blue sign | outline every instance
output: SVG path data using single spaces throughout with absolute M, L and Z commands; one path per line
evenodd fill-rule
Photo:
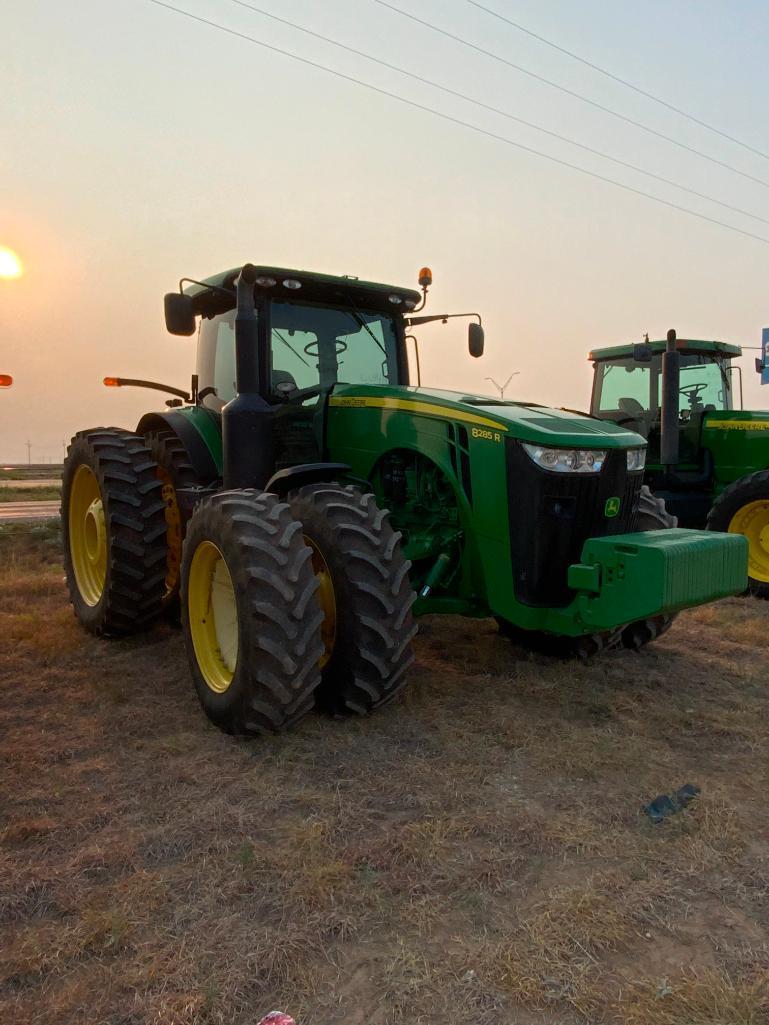
M 761 381 L 761 385 L 769 384 L 769 328 L 762 329 L 762 358 Z

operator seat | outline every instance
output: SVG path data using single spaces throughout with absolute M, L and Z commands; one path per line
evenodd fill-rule
M 642 404 L 634 398 L 630 397 L 620 397 L 618 400 L 618 408 L 624 415 L 623 420 L 621 425 L 635 432 L 648 439 L 649 427 L 649 421 L 647 413 Z

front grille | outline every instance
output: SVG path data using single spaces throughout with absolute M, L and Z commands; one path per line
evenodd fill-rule
M 596 474 L 568 474 L 543 470 L 534 463 L 515 439 L 506 439 L 507 484 L 513 579 L 516 598 L 523 603 L 534 606 L 563 607 L 571 601 L 573 593 L 567 586 L 568 565 L 580 561 L 583 544 L 587 538 L 613 535 L 633 531 L 643 475 L 639 473 L 627 474 L 625 450 L 609 450 L 601 472 Z M 606 501 L 611 498 L 620 498 L 620 512 L 612 518 L 605 515 Z

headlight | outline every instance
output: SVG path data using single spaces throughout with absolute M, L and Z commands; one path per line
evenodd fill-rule
M 646 448 L 635 449 L 627 450 L 627 469 L 629 472 L 643 470 L 645 466 L 646 454 Z
M 606 455 L 606 450 L 587 450 L 548 448 L 534 444 L 522 443 L 524 449 L 528 455 L 537 465 L 546 470 L 565 473 L 596 473 L 601 471 Z

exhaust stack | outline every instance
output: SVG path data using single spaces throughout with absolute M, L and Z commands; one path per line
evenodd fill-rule
M 679 461 L 679 398 L 680 376 L 680 354 L 677 349 L 676 331 L 672 329 L 667 332 L 666 350 L 662 356 L 661 421 L 660 460 L 666 472 L 673 472 Z
M 273 413 L 270 405 L 269 354 L 271 331 L 269 320 L 269 305 L 265 303 L 257 315 L 254 300 L 255 266 L 246 263 L 236 280 L 237 306 L 235 321 L 236 395 L 222 410 L 223 482 L 225 489 L 264 488 L 274 471 L 273 436 Z

